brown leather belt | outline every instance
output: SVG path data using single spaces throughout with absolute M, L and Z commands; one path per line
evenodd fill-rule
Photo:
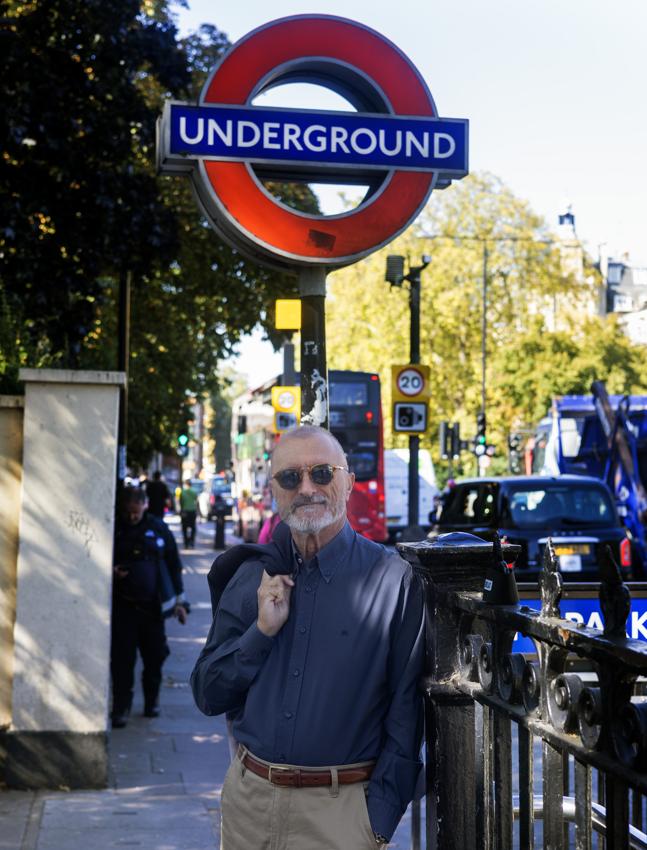
M 290 787 L 308 787 L 331 786 L 333 782 L 333 771 L 329 768 L 298 768 L 269 765 L 254 758 L 251 753 L 247 752 L 239 756 L 245 768 L 275 785 Z M 336 770 L 339 784 L 348 784 L 366 781 L 370 778 L 374 765 L 368 765 L 360 767 L 338 768 Z

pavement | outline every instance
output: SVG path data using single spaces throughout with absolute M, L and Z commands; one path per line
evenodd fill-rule
M 147 719 L 142 716 L 143 704 L 139 679 L 131 717 L 125 729 L 112 730 L 110 740 L 111 784 L 107 789 L 96 791 L 24 791 L 0 790 L 0 850 L 112 850 L 116 848 L 138 848 L 142 850 L 211 850 L 219 847 L 220 819 L 220 793 L 230 759 L 224 717 L 207 718 L 196 709 L 187 680 L 211 625 L 211 610 L 206 576 L 215 555 L 213 523 L 199 523 L 195 550 L 179 549 L 184 566 L 185 591 L 193 609 L 184 628 L 175 620 L 168 621 L 167 632 L 171 654 L 165 663 L 159 718 Z M 410 813 L 406 814 L 389 846 L 393 850 L 407 850 L 411 845 Z M 168 520 L 180 544 L 181 534 L 176 516 Z M 228 532 L 226 540 L 228 546 L 239 541 Z

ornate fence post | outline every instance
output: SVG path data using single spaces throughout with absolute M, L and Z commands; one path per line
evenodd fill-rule
M 487 570 L 493 564 L 493 545 L 469 534 L 453 533 L 442 535 L 434 542 L 399 544 L 398 549 L 424 582 L 426 590 L 427 642 L 426 674 L 423 683 L 425 700 L 426 778 L 426 845 L 429 850 L 466 850 L 477 847 L 477 835 L 487 833 L 488 812 L 484 810 L 481 785 L 489 770 L 483 771 L 483 755 L 490 747 L 479 731 L 487 728 L 488 724 L 479 723 L 477 715 L 482 709 L 475 705 L 473 698 L 456 688 L 462 666 L 478 663 L 479 648 L 463 642 L 462 637 L 470 632 L 457 609 L 447 603 L 446 596 L 453 591 L 483 591 Z M 516 546 L 503 546 L 506 560 L 513 560 L 520 548 Z

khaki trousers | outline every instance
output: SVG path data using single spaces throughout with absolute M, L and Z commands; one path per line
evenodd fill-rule
M 375 840 L 367 812 L 365 789 L 368 783 L 361 782 L 339 786 L 295 788 L 277 786 L 245 769 L 237 756 L 232 762 L 226 775 L 221 798 L 221 850 L 375 850 L 379 846 Z M 277 765 L 277 767 L 292 767 L 292 765 Z

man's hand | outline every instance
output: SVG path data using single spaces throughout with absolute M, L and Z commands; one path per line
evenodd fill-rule
M 257 625 L 260 631 L 267 636 L 273 637 L 278 633 L 288 618 L 291 590 L 295 583 L 288 575 L 277 575 L 272 577 L 264 570 L 261 583 L 257 591 L 258 603 L 258 616 Z
M 187 618 L 187 612 L 185 607 L 181 604 L 177 604 L 174 609 L 174 615 L 183 626 L 186 622 Z

